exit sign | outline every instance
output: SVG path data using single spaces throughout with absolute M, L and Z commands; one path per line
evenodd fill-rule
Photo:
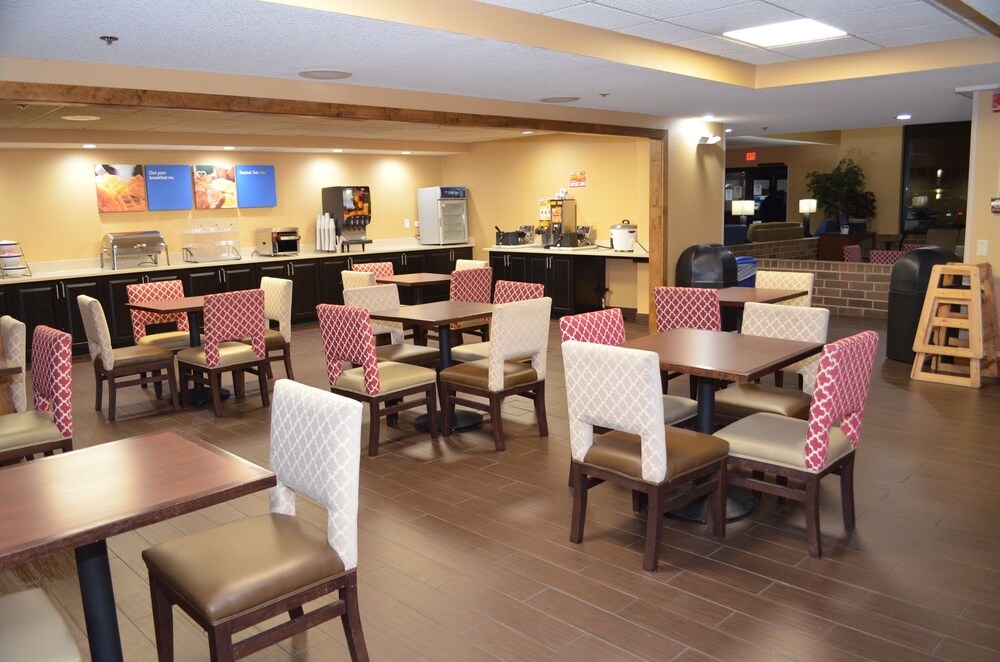
M 756 152 L 751 151 L 746 153 L 746 161 L 756 161 L 757 156 Z

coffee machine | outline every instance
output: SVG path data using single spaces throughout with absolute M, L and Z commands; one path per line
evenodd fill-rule
M 351 245 L 360 245 L 364 251 L 365 244 L 373 243 L 366 236 L 367 227 L 371 221 L 371 209 L 370 188 L 366 186 L 336 186 L 322 189 L 323 212 L 334 221 L 336 234 L 344 252 L 348 252 Z

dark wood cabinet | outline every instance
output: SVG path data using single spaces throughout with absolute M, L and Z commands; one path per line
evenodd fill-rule
M 605 287 L 605 258 L 589 256 L 547 255 L 535 253 L 505 252 L 491 251 L 490 258 L 494 280 L 508 280 L 544 284 L 546 296 L 553 298 L 552 316 L 556 317 L 599 309 L 602 305 L 602 299 Z
M 343 305 L 343 284 L 341 272 L 349 269 L 348 259 L 344 257 L 322 259 L 317 266 L 319 302 Z
M 131 345 L 134 341 L 130 310 L 124 306 L 128 302 L 127 285 L 146 282 L 146 277 L 140 274 L 122 274 L 124 275 L 103 277 L 100 284 L 101 297 L 112 338 L 112 343 L 115 347 Z
M 186 296 L 201 296 L 223 292 L 253 289 L 259 286 L 259 277 L 255 272 L 253 265 L 245 264 L 220 267 L 209 267 L 195 268 L 184 273 L 185 287 Z
M 26 325 L 27 341 L 30 353 L 31 338 L 35 328 L 40 325 L 45 325 L 71 333 L 74 354 L 86 353 L 88 349 L 86 336 L 79 310 L 76 297 L 82 294 L 100 299 L 100 293 L 97 278 L 26 283 L 12 287 L 10 293 L 13 297 L 12 314 Z M 102 305 L 106 307 L 107 303 L 102 300 Z
M 311 321 L 316 319 L 316 306 L 320 302 L 319 281 L 319 261 L 298 260 L 289 262 L 290 277 L 293 282 L 293 303 L 292 322 Z

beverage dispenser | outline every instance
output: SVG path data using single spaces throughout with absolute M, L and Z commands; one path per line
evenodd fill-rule
M 539 218 L 539 226 L 535 232 L 541 235 L 543 247 L 574 247 L 578 245 L 578 239 L 576 225 L 576 200 L 559 198 L 540 201 Z
M 367 227 L 371 221 L 371 211 L 370 188 L 366 186 L 336 186 L 322 189 L 323 212 L 329 215 L 334 222 L 336 234 L 345 252 L 349 251 L 351 245 L 361 245 L 364 251 L 364 245 L 373 242 L 366 237 Z

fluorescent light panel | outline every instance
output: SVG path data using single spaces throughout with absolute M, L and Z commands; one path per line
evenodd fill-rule
M 722 33 L 724 37 L 766 48 L 818 41 L 845 36 L 846 32 L 810 19 L 797 20 L 732 31 Z

